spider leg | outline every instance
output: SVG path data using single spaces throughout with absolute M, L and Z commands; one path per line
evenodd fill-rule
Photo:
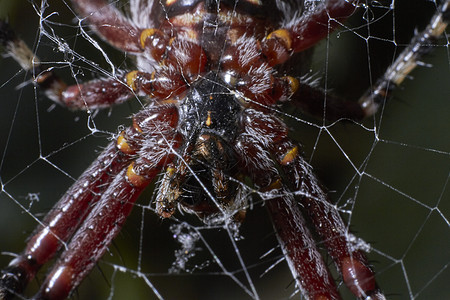
M 327 94 L 322 90 L 301 82 L 296 93 L 291 97 L 291 101 L 310 114 L 331 121 L 345 118 L 358 121 L 375 114 L 390 96 L 393 90 L 400 85 L 409 74 L 419 65 L 419 59 L 431 51 L 430 45 L 435 45 L 438 39 L 444 32 L 449 22 L 450 0 L 445 0 L 439 7 L 426 28 L 412 39 L 408 47 L 403 50 L 393 63 L 371 88 L 356 102 L 346 101 L 331 94 Z M 316 37 L 324 38 L 327 33 L 327 23 L 333 18 L 351 12 L 352 5 L 348 3 L 342 6 L 336 5 L 336 11 L 329 6 L 334 2 L 329 0 L 329 4 L 324 6 L 325 10 L 321 10 L 305 17 L 304 19 L 300 18 L 298 24 L 293 25 L 287 29 L 282 29 L 274 32 L 266 38 L 263 49 L 274 64 L 280 59 L 281 63 L 289 58 L 289 51 L 296 52 L 301 51 L 318 41 Z M 305 36 L 297 35 L 305 38 L 297 42 L 300 46 L 296 46 L 296 38 L 292 32 L 304 32 Z M 320 34 L 312 36 L 307 32 L 316 28 Z M 337 24 L 335 21 L 330 24 Z
M 29 241 L 24 252 L 11 261 L 10 265 L 3 271 L 0 280 L 0 299 L 8 299 L 14 295 L 23 291 L 26 286 L 34 277 L 39 268 L 49 260 L 64 245 L 68 252 L 73 248 L 73 237 L 70 245 L 63 244 L 77 231 L 75 235 L 82 239 L 86 236 L 86 222 L 100 222 L 102 227 L 96 228 L 98 236 L 106 233 L 100 230 L 115 223 L 109 223 L 114 214 L 117 218 L 118 223 L 125 220 L 132 203 L 145 185 L 155 177 L 165 163 L 171 160 L 173 150 L 169 147 L 176 147 L 180 140 L 180 136 L 172 134 L 179 118 L 174 105 L 157 105 L 148 107 L 134 116 L 133 121 L 133 126 L 122 132 L 119 136 L 116 143 L 111 143 L 98 158 L 82 175 L 48 214 Z M 103 222 L 97 213 L 106 213 L 101 209 L 112 209 L 111 215 L 106 216 Z M 103 208 L 98 206 L 108 206 L 101 203 L 111 201 L 110 208 Z M 86 251 L 95 244 L 89 243 L 89 237 L 86 242 L 89 246 L 82 251 Z M 103 245 L 104 249 L 96 251 L 105 251 L 109 244 L 108 242 Z M 83 223 L 84 229 L 76 229 Z M 119 211 L 119 207 L 124 207 L 124 212 Z M 137 154 L 140 158 L 132 162 Z M 110 233 L 109 241 L 114 237 Z M 123 171 L 129 166 L 127 172 Z M 85 276 L 84 274 L 77 283 Z M 129 201 L 130 205 L 124 203 Z
M 112 241 L 120 231 L 140 194 L 145 188 L 156 176 L 166 164 L 171 162 L 174 156 L 174 149 L 180 145 L 180 136 L 173 133 L 178 120 L 175 106 L 169 105 L 163 105 L 154 107 L 149 107 L 135 116 L 133 122 L 133 129 L 145 137 L 140 143 L 139 149 L 133 149 L 133 141 L 130 135 L 126 133 L 121 135 L 125 140 L 118 141 L 126 152 L 135 152 L 140 155 L 125 169 L 115 176 L 113 180 L 72 238 L 67 248 L 63 253 L 44 282 L 35 299 L 66 299 L 70 294 L 90 272 L 97 262 L 104 254 Z
M 286 191 L 278 190 L 283 196 L 275 197 L 266 202 L 278 239 L 289 266 L 303 295 L 307 296 L 308 299 L 340 299 L 334 280 L 329 272 L 326 264 L 317 248 L 314 240 L 307 226 L 297 202 L 293 196 Z
M 323 39 L 343 21 L 354 12 L 359 1 L 357 0 L 328 0 L 313 12 L 293 19 L 286 27 L 271 32 L 262 42 L 262 50 L 268 61 L 271 66 L 281 64 L 288 60 L 291 54 L 303 51 L 313 46 Z
M 301 52 L 313 46 L 322 40 L 342 22 L 354 12 L 359 2 L 355 0 L 348 1 L 344 0 L 327 0 L 313 12 L 305 14 L 292 20 L 283 28 L 271 32 L 262 42 L 262 51 L 269 65 L 273 66 L 281 64 L 287 61 L 293 53 Z M 348 101 L 344 101 L 339 98 L 327 95 L 321 90 L 304 83 L 300 83 L 294 90 L 297 90 L 289 99 L 305 111 L 316 117 L 325 117 L 325 119 L 333 121 L 342 118 L 347 118 L 355 120 L 360 120 L 366 116 L 360 104 Z M 324 99 L 327 100 L 325 105 Z
M 288 131 L 287 126 L 275 117 L 248 108 L 245 119 L 245 133 L 240 138 L 237 149 L 241 157 L 245 157 L 244 165 L 252 172 L 254 181 L 262 190 L 273 192 L 274 199 L 268 200 L 268 209 L 274 221 L 274 225 L 291 269 L 300 287 L 312 298 L 321 295 L 333 300 L 338 297 L 334 285 L 321 286 L 315 281 L 328 282 L 328 276 L 321 261 L 316 258 L 315 249 L 312 253 L 303 254 L 314 258 L 311 263 L 304 265 L 306 260 L 301 254 L 307 244 L 299 235 L 307 234 L 300 216 L 299 205 L 290 198 L 294 196 L 300 200 L 300 204 L 307 213 L 309 218 L 341 273 L 343 277 L 344 282 L 356 297 L 365 297 L 369 296 L 373 299 L 385 299 L 376 284 L 374 274 L 369 265 L 365 256 L 352 239 L 354 239 L 338 212 L 335 206 L 329 203 L 325 192 L 313 174 L 312 169 L 300 156 L 298 146 L 291 142 L 287 135 Z M 256 157 L 255 153 L 264 153 L 269 161 L 276 161 L 276 165 L 261 165 L 260 157 Z M 286 193 L 286 190 L 292 190 L 292 194 Z
M 159 67 L 152 73 L 132 71 L 116 78 L 106 78 L 94 80 L 85 83 L 68 86 L 50 69 L 44 69 L 39 59 L 22 40 L 18 38 L 6 22 L 0 20 L 0 44 L 5 46 L 5 52 L 16 60 L 24 70 L 36 74 L 34 82 L 42 88 L 48 98 L 59 104 L 72 109 L 83 109 L 87 110 L 104 108 L 121 103 L 138 94 L 150 95 L 155 98 L 164 99 L 174 97 L 185 91 L 186 87 L 184 78 L 197 74 L 204 68 L 205 60 L 204 54 L 197 57 L 203 57 L 192 61 L 189 68 L 180 71 L 176 65 L 176 59 L 172 57 L 166 60 L 166 65 Z M 177 42 L 172 42 L 173 51 L 183 52 L 185 58 L 189 52 L 196 51 L 200 53 L 200 49 L 191 43 L 185 42 L 190 47 L 184 48 Z M 153 45 L 147 41 L 156 38 L 147 36 L 149 29 L 144 34 L 146 43 L 145 47 Z M 167 45 L 163 45 L 164 52 Z M 161 32 L 157 31 L 156 36 Z
M 363 107 L 359 102 L 345 100 L 339 97 L 326 93 L 322 90 L 320 88 L 314 87 L 308 84 L 303 84 L 300 82 L 298 90 L 291 96 L 290 101 L 292 103 L 303 111 L 317 118 L 331 121 L 335 121 L 343 118 L 358 121 L 359 121 L 369 116 L 365 112 Z
M 44 69 L 39 59 L 28 47 L 22 40 L 18 38 L 6 22 L 0 20 L 0 44 L 4 45 L 6 54 L 10 55 L 26 71 L 36 73 L 34 81 L 43 90 L 47 97 L 54 101 L 54 102 L 72 109 L 99 109 L 123 102 L 134 95 L 132 89 L 124 83 L 125 78 L 107 78 L 94 80 L 86 83 L 68 86 L 53 72 L 52 68 Z
M 325 38 L 332 31 L 337 27 L 355 11 L 359 1 L 357 0 L 327 0 L 324 5 L 313 13 L 300 18 L 299 20 L 294 20 L 286 27 L 292 37 L 292 42 L 291 46 L 293 52 L 300 52 L 314 45 Z
M 191 82 L 205 68 L 206 57 L 199 46 L 191 42 L 175 40 L 170 42 L 171 50 L 168 54 L 168 58 L 164 60 L 165 65 L 157 68 L 152 74 L 144 72 L 133 71 L 116 78 L 106 78 L 94 80 L 86 83 L 68 86 L 53 72 L 52 68 L 44 69 L 39 59 L 22 40 L 18 38 L 6 22 L 0 20 L 0 44 L 5 47 L 5 52 L 18 62 L 25 71 L 29 71 L 35 74 L 35 83 L 40 86 L 48 98 L 59 104 L 72 109 L 99 109 L 123 102 L 139 93 L 153 96 L 161 99 L 179 95 L 185 90 L 185 78 L 191 78 Z M 147 50 L 157 61 L 161 60 L 168 44 L 168 37 L 159 30 L 148 29 L 139 31 L 138 42 L 140 47 Z M 105 1 L 96 1 L 77 1 L 84 13 L 93 10 L 92 14 L 98 15 L 97 8 L 105 7 L 109 11 L 119 12 Z M 189 57 L 189 53 L 197 58 L 187 62 L 179 62 L 176 57 Z M 104 26 L 105 30 L 114 30 L 114 26 Z M 103 22 L 103 19 L 98 20 L 94 18 L 94 28 L 98 22 Z M 122 36 L 129 37 L 129 33 Z
M 103 38 L 110 44 L 124 51 L 138 53 L 143 52 L 139 41 L 141 30 L 136 26 L 115 7 L 105 0 L 71 0 L 74 6 L 81 16 L 85 17 L 89 25 Z
M 24 252 L 11 261 L 8 267 L 2 271 L 0 281 L 0 299 L 9 299 L 10 296 L 22 292 L 26 286 L 34 277 L 39 268 L 54 256 L 54 255 L 70 237 L 89 212 L 92 205 L 98 201 L 100 197 L 112 180 L 114 175 L 124 168 L 129 164 L 130 157 L 122 153 L 117 151 L 115 143 L 110 143 L 96 161 L 88 168 L 47 215 L 35 231 L 28 242 Z
M 285 162 L 281 161 L 283 173 L 286 177 L 287 181 L 293 184 L 293 190 L 301 192 L 297 196 L 308 215 L 317 232 L 323 241 L 327 251 L 333 259 L 338 269 L 341 273 L 345 284 L 355 296 L 362 298 L 370 297 L 370 299 L 385 299 L 378 287 L 375 281 L 375 275 L 371 268 L 356 239 L 349 231 L 335 206 L 329 203 L 328 197 L 319 183 L 313 174 L 312 169 L 297 153 L 291 153 L 297 151 L 297 146 L 287 141 L 284 146 L 289 149 L 285 153 L 273 151 L 274 155 L 284 155 L 283 159 L 289 157 Z M 286 230 L 283 225 L 282 230 Z
M 48 98 L 59 104 L 63 105 L 71 109 L 82 110 L 90 110 L 106 108 L 123 102 L 131 98 L 134 94 L 128 86 L 118 79 L 114 78 L 106 78 L 94 80 L 85 83 L 69 86 L 64 89 L 55 89 L 55 80 L 59 80 L 51 70 L 50 73 L 49 78 L 42 82 L 40 74 L 37 78 L 39 85 L 44 91 Z M 66 86 L 62 83 L 57 86 Z
M 185 80 L 192 82 L 205 68 L 206 57 L 200 46 L 188 41 L 175 40 L 170 42 L 171 51 L 168 52 L 168 56 L 164 61 L 164 66 L 160 66 L 151 74 L 145 72 L 133 71 L 115 78 L 106 78 L 94 80 L 86 83 L 68 86 L 54 73 L 52 68 L 44 69 L 39 59 L 22 40 L 18 38 L 6 22 L 0 19 L 0 45 L 5 46 L 5 52 L 20 64 L 22 68 L 35 74 L 34 82 L 41 87 L 48 98 L 59 104 L 72 109 L 85 109 L 85 110 L 106 108 L 123 102 L 139 93 L 150 95 L 162 99 L 179 95 L 186 89 Z M 141 50 L 145 49 L 157 60 L 162 62 L 162 57 L 169 43 L 168 37 L 159 30 L 150 29 L 140 30 L 136 29 L 138 33 L 138 43 Z M 93 27 L 99 22 L 104 25 L 104 19 L 97 19 L 93 17 L 98 15 L 97 8 L 105 7 L 109 13 L 119 13 L 115 8 L 103 1 L 76 1 L 85 13 L 92 10 Z M 117 32 L 114 26 L 104 26 L 99 28 L 114 36 Z M 178 61 L 177 57 L 190 57 L 191 54 L 196 58 L 189 61 Z M 120 27 L 120 21 L 118 25 L 120 30 L 126 30 Z M 122 36 L 129 38 L 129 33 Z
M 375 85 L 368 90 L 359 100 L 359 104 L 363 109 L 366 116 L 374 115 L 390 96 L 391 92 L 403 82 L 408 76 L 420 63 L 420 59 L 431 51 L 433 45 L 436 45 L 437 40 L 441 37 L 450 21 L 450 0 L 445 0 L 440 6 L 431 19 L 428 26 L 421 32 L 414 37 L 406 48 L 399 55 L 394 62 L 378 80 Z
M 293 194 L 285 190 L 280 181 L 280 175 L 265 142 L 269 140 L 251 130 L 252 126 L 248 126 L 246 132 L 238 137 L 236 147 L 238 155 L 242 160 L 243 168 L 252 179 L 256 186 L 266 193 L 267 199 L 266 204 L 272 218 L 273 224 L 284 255 L 302 295 L 304 295 L 309 299 L 336 299 L 340 298 L 334 281 L 318 249 L 310 231 L 307 226 L 299 207 L 299 203 L 295 201 Z M 249 116 L 255 117 L 248 109 Z
M 335 283 L 328 269 L 326 264 L 317 248 L 311 233 L 307 226 L 300 209 L 300 205 L 294 198 L 293 194 L 285 190 L 281 185 L 279 174 L 275 171 L 275 165 L 270 169 L 265 169 L 258 166 L 259 172 L 248 174 L 255 174 L 254 181 L 256 185 L 267 187 L 262 189 L 267 191 L 266 196 L 267 196 L 266 205 L 271 216 L 274 228 L 282 250 L 289 267 L 302 294 L 308 299 L 340 299 Z M 252 156 L 259 151 L 264 150 L 265 146 L 261 144 L 259 140 L 249 136 L 241 136 L 240 141 L 243 152 L 240 154 L 248 154 L 247 165 L 256 166 L 260 161 L 260 157 Z M 273 183 L 268 186 L 264 179 L 272 178 Z
M 39 292 L 33 299 L 63 299 L 67 298 L 72 290 L 77 287 L 84 278 L 91 270 L 106 251 L 113 238 L 118 234 L 133 207 L 134 203 L 142 191 L 153 178 L 156 174 L 156 172 L 144 179 L 140 178 L 143 175 L 137 175 L 132 164 L 130 168 L 119 173 L 89 215 L 83 224 L 75 234 L 68 245 L 67 249 L 59 259 L 44 282 Z M 135 180 L 138 184 L 131 182 L 130 176 L 138 176 L 139 178 Z

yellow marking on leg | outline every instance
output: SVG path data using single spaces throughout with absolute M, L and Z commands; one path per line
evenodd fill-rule
M 267 187 L 267 191 L 281 189 L 282 186 L 280 178 L 278 178 Z
M 299 83 L 298 79 L 295 78 L 291 76 L 286 76 L 281 78 L 286 81 L 289 85 L 291 91 L 291 95 L 295 93 L 298 89 L 300 84 Z
M 280 190 L 282 187 L 282 183 L 280 178 L 278 177 L 267 186 L 262 188 L 261 187 L 261 192 L 269 192 L 275 190 Z
M 140 42 L 141 46 L 144 50 L 145 46 L 145 45 L 147 38 L 148 38 L 156 34 L 160 35 L 164 35 L 163 32 L 157 29 L 153 28 L 149 28 L 142 31 L 140 37 Z
M 289 31 L 285 29 L 279 29 L 270 33 L 266 38 L 266 39 L 270 39 L 274 38 L 279 40 L 284 46 L 288 51 L 292 50 L 292 39 L 291 39 Z
M 131 155 L 135 154 L 135 153 L 134 149 L 131 148 L 126 139 L 124 136 L 124 132 L 122 131 L 117 139 L 117 147 L 119 150 L 120 151 L 125 154 Z
M 147 180 L 144 176 L 137 174 L 134 168 L 134 162 L 132 162 L 129 166 L 126 173 L 127 178 L 129 182 L 130 183 L 137 188 L 144 187 L 148 184 L 148 178 Z
M 136 71 L 132 71 L 128 73 L 127 72 L 126 78 L 126 82 L 129 87 L 134 91 L 137 91 L 136 81 L 139 71 L 135 70 Z
M 298 154 L 298 146 L 295 146 L 286 153 L 280 162 L 281 165 L 287 165 L 293 161 L 296 157 Z

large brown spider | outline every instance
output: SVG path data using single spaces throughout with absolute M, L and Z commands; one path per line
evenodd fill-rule
M 403 80 L 383 81 L 375 97 L 363 97 L 359 104 L 328 97 L 327 108 L 323 110 L 321 90 L 298 82 L 294 77 L 278 75 L 277 67 L 287 61 L 291 55 L 309 48 L 328 35 L 330 28 L 334 28 L 354 11 L 359 1 L 327 1 L 310 11 L 305 7 L 302 17 L 290 16 L 272 3 L 228 1 L 206 1 L 154 3 L 152 10 L 151 29 L 138 27 L 125 18 L 112 6 L 103 1 L 74 0 L 74 6 L 98 34 L 115 47 L 137 56 L 139 69 L 116 77 L 66 87 L 52 71 L 41 70 L 35 80 L 55 102 L 77 109 L 97 109 L 121 102 L 136 95 L 149 96 L 151 103 L 133 117 L 133 125 L 121 132 L 116 142 L 110 144 L 45 218 L 28 243 L 26 250 L 4 270 L 2 280 L 4 297 L 21 292 L 38 270 L 61 248 L 62 242 L 69 243 L 35 298 L 54 299 L 66 298 L 100 259 L 123 224 L 139 194 L 160 172 L 164 173 L 156 200 L 156 211 L 164 218 L 172 217 L 178 207 L 207 221 L 216 216 L 222 216 L 222 222 L 242 222 L 245 216 L 246 203 L 239 180 L 251 179 L 253 186 L 267 196 L 266 202 L 285 255 L 299 287 L 307 298 L 339 298 L 334 282 L 303 220 L 298 200 L 343 276 L 344 281 L 357 297 L 384 298 L 374 281 L 374 275 L 363 254 L 353 243 L 347 228 L 335 208 L 327 202 L 327 197 L 308 165 L 299 154 L 299 146 L 288 137 L 288 127 L 269 109 L 280 102 L 290 101 L 314 115 L 325 115 L 328 120 L 346 119 L 359 120 L 374 113 L 387 92 L 386 84 L 397 84 Z M 289 21 L 285 28 L 279 29 L 281 12 Z M 15 41 L 11 32 L 5 40 Z

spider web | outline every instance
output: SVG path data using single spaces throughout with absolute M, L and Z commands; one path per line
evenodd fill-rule
M 394 94 L 392 98 L 376 117 L 359 124 L 344 122 L 331 124 L 310 118 L 291 108 L 283 117 L 304 147 L 305 156 L 311 163 L 355 235 L 363 240 L 370 250 L 368 256 L 376 271 L 378 283 L 390 299 L 442 299 L 448 297 L 450 249 L 450 189 L 449 185 L 450 157 L 450 102 L 450 52 L 448 38 L 443 37 L 433 51 Z M 205 225 L 192 216 L 177 214 L 174 220 L 161 220 L 152 209 L 153 192 L 150 188 L 141 198 L 121 233 L 105 256 L 77 291 L 79 298 L 112 299 L 148 299 L 160 297 L 166 299 L 283 299 L 300 297 L 276 239 L 261 198 L 249 189 L 250 208 L 245 221 L 239 229 Z M 130 124 L 129 116 L 141 108 L 141 103 L 135 99 L 106 111 L 94 112 L 73 112 L 53 104 L 31 85 L 30 78 L 12 59 L 2 59 L 0 63 L 0 123 L 0 233 L 1 245 L 0 266 L 6 266 L 12 256 L 23 249 L 25 240 L 45 214 L 118 131 L 117 126 Z M 416 29 L 422 29 L 436 9 L 435 1 L 382 1 L 365 12 L 361 10 L 316 48 L 309 75 L 331 92 L 356 100 L 381 74 L 408 42 Z M 83 82 L 99 76 L 113 76 L 118 69 L 133 69 L 132 60 L 100 41 L 94 46 L 93 39 L 99 41 L 86 26 L 81 28 L 74 13 L 65 1 L 2 1 L 0 11 L 7 12 L 14 29 L 36 50 L 39 57 L 69 83 Z M 30 285 L 30 290 L 36 290 L 45 273 L 45 269 Z M 345 299 L 353 299 L 344 286 L 339 289 Z M 337 284 L 342 285 L 339 275 L 334 272 Z

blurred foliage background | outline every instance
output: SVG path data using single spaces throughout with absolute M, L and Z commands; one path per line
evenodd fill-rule
M 450 166 L 450 123 L 448 118 L 450 110 L 450 52 L 445 40 L 423 61 L 433 67 L 419 67 L 396 92 L 382 113 L 360 125 L 343 122 L 328 128 L 330 135 L 294 118 L 286 118 L 296 137 L 304 146 L 304 152 L 329 191 L 331 198 L 341 207 L 355 234 L 371 244 L 375 248 L 368 256 L 377 271 L 377 280 L 390 299 L 443 299 L 448 293 L 450 236 L 448 222 L 450 211 L 448 182 Z M 117 130 L 117 126 L 131 123 L 128 117 L 141 106 L 136 100 L 93 115 L 82 112 L 73 112 L 54 105 L 30 83 L 30 74 L 25 74 L 11 58 L 2 58 L 0 62 L 0 177 L 2 188 L 0 195 L 0 266 L 6 266 L 13 253 L 19 253 L 24 246 L 24 242 L 42 217 L 89 164 Z M 169 231 L 170 221 L 161 220 L 146 208 L 153 197 L 150 189 L 142 198 L 110 251 L 77 291 L 73 298 L 151 299 L 155 296 L 141 275 L 145 274 L 165 299 L 245 299 L 249 296 L 228 277 L 220 274 L 206 251 L 201 251 L 193 261 L 200 263 L 210 262 L 210 266 L 193 274 L 169 275 L 167 271 L 174 260 L 174 251 L 179 248 Z M 333 34 L 315 50 L 311 67 L 312 73 L 332 88 L 332 92 L 356 100 L 369 86 L 371 76 L 374 81 L 409 40 L 415 29 L 422 28 L 434 11 L 433 2 L 422 0 L 394 2 L 395 17 L 385 9 L 372 8 L 373 15 L 355 14 L 346 24 L 351 31 L 344 28 Z M 257 197 L 253 197 L 256 204 L 248 214 L 240 233 L 245 238 L 237 243 L 262 299 L 288 299 L 295 288 L 286 264 L 281 263 L 263 277 L 259 278 L 281 253 L 278 248 L 268 259 L 260 257 L 277 244 L 268 216 Z M 69 53 L 60 52 L 53 42 L 39 34 L 40 2 L 36 3 L 37 12 L 29 1 L 0 0 L 0 17 L 7 17 L 15 31 L 35 49 L 42 60 L 54 65 L 59 75 L 69 82 L 88 80 L 100 76 L 95 68 Z M 96 62 L 102 70 L 112 71 L 99 52 L 80 35 L 76 19 L 68 3 L 60 0 L 46 1 L 43 17 L 49 18 L 45 30 L 53 29 L 58 37 L 83 57 Z M 218 256 L 241 281 L 245 281 L 226 233 L 217 230 L 203 233 Z M 101 42 L 116 68 L 133 69 L 132 59 Z M 368 157 L 366 175 L 359 178 L 349 159 L 356 166 L 361 166 Z M 288 110 L 291 115 L 321 125 L 322 121 L 313 119 L 295 110 Z M 31 295 L 43 279 L 45 269 L 32 284 L 27 294 Z M 363 17 L 372 18 L 369 43 L 362 37 L 368 34 Z M 111 267 L 111 263 L 126 266 L 128 273 Z M 377 144 L 373 132 L 365 128 L 377 128 L 379 140 Z M 352 299 L 345 288 L 341 288 L 344 298 Z M 94 134 L 88 129 L 93 126 L 100 130 Z M 139 265 L 142 273 L 133 273 Z M 31 201 L 35 195 L 40 201 Z M 345 151 L 345 156 L 336 144 Z M 195 219 L 184 217 L 195 223 Z

